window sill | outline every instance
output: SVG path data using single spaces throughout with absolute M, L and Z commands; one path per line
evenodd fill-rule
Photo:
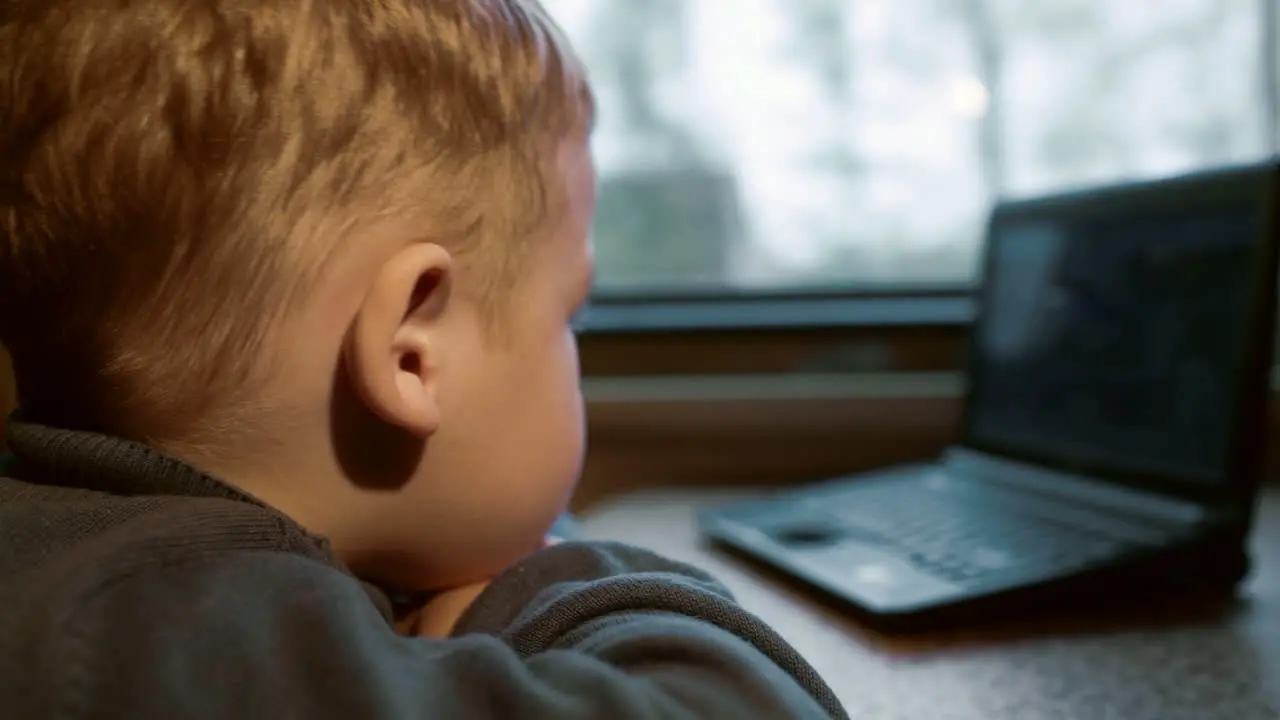
M 638 297 L 634 299 L 599 297 L 586 309 L 581 319 L 584 334 L 777 330 L 798 331 L 818 329 L 918 326 L 935 327 L 967 326 L 974 317 L 974 300 L 968 292 L 932 292 L 919 294 L 873 296 L 755 295 L 732 298 L 714 297 L 671 299 Z
M 957 373 L 869 373 L 838 375 L 732 375 L 587 378 L 584 382 L 589 424 L 589 450 L 575 506 L 581 508 L 606 497 L 637 489 L 668 486 L 725 485 L 785 485 L 936 456 L 953 439 L 961 401 L 962 379 Z

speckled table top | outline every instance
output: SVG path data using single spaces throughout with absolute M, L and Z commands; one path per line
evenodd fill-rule
M 747 606 L 788 637 L 827 679 L 855 719 L 896 720 L 1280 720 L 1280 488 L 1270 487 L 1263 495 L 1255 537 L 1254 571 L 1237 606 L 1215 610 L 1166 609 L 1120 618 L 1082 617 L 1035 621 L 1024 627 L 972 631 L 966 635 L 896 641 L 866 632 L 837 609 L 702 544 L 692 520 L 699 507 L 751 496 L 753 491 L 653 490 L 610 500 L 589 510 L 580 518 L 586 534 L 645 546 L 708 569 L 722 579 Z

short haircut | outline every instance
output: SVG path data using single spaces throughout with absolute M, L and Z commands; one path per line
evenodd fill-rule
M 486 260 L 498 287 L 521 266 L 522 244 L 546 213 L 547 158 L 574 129 L 590 122 L 591 100 L 582 68 L 558 29 L 535 0 L 13 0 L 0 4 L 0 339 L 13 357 L 21 403 L 50 421 L 161 443 L 254 401 L 255 363 L 280 319 L 306 295 L 335 243 L 356 228 L 408 212 L 423 219 L 424 233 Z

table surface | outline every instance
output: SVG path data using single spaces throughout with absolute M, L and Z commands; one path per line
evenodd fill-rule
M 930 637 L 906 639 L 883 637 L 860 627 L 837 606 L 702 542 L 695 529 L 694 514 L 701 507 L 760 495 L 760 490 L 652 490 L 615 498 L 591 508 L 579 518 L 586 536 L 629 542 L 702 567 L 720 578 L 746 607 L 767 621 L 802 652 L 835 690 L 853 718 L 897 720 L 1255 720 L 1280 718 L 1280 487 L 1264 491 L 1254 538 L 1254 570 L 1237 604 L 1224 608 L 1161 607 L 1127 611 L 1114 617 L 1091 615 L 1025 620 Z

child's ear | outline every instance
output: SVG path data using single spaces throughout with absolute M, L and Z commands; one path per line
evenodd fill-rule
M 351 379 L 359 396 L 375 415 L 417 437 L 426 438 L 436 431 L 441 421 L 435 390 L 433 363 L 439 351 L 437 344 L 440 317 L 448 302 L 452 283 L 452 259 L 447 250 L 436 244 L 416 243 L 399 251 L 377 271 L 346 339 L 345 358 Z

